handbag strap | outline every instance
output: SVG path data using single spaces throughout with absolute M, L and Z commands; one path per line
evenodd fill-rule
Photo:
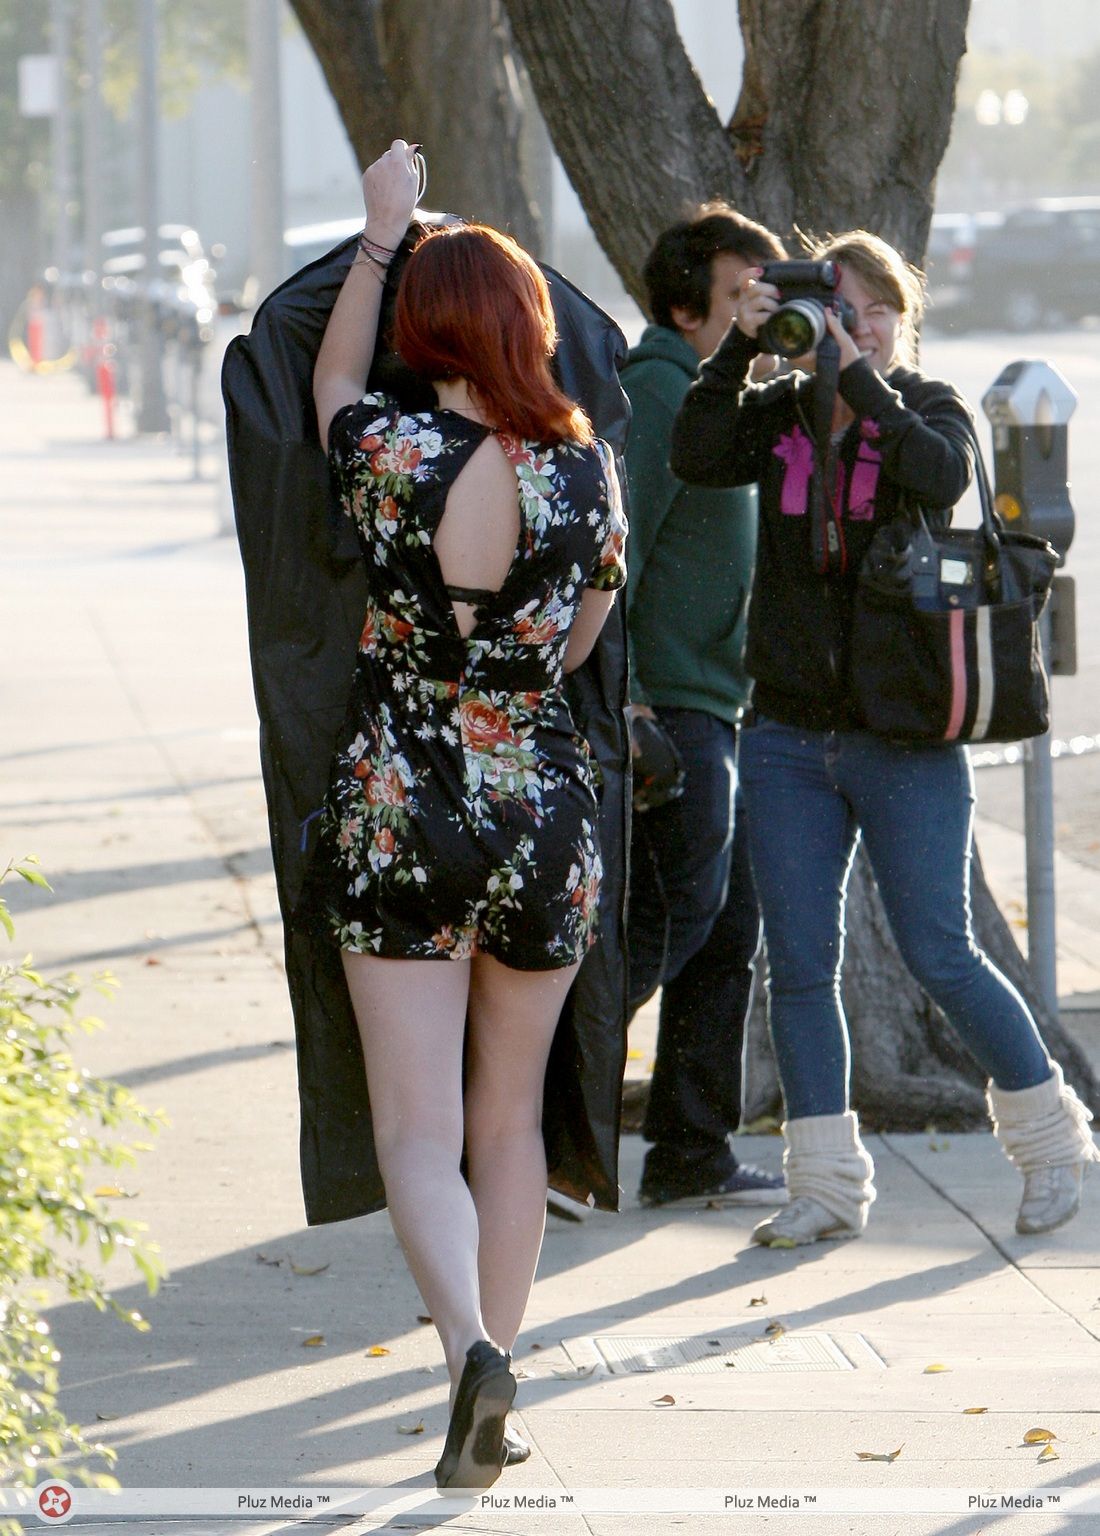
M 979 496 L 982 530 L 991 545 L 1000 545 L 1005 530 L 1003 520 L 995 510 L 993 493 L 980 442 L 972 421 L 967 417 L 965 428 L 969 443 L 973 451 L 974 465 L 974 479 Z M 898 506 L 900 510 L 916 528 L 929 532 L 924 512 L 915 494 L 899 488 Z

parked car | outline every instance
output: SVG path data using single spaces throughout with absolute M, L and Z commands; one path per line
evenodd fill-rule
M 352 236 L 362 231 L 365 216 L 361 213 L 356 217 L 331 220 L 289 228 L 284 233 L 284 275 L 289 276 L 323 256 Z
M 968 293 L 960 313 L 965 325 L 1015 331 L 1026 331 L 1100 315 L 1100 198 L 1042 198 L 1008 212 L 999 227 L 985 231 L 976 243 L 969 270 Z
M 928 282 L 928 300 L 927 323 L 935 328 L 949 330 L 964 329 L 969 322 L 972 268 L 979 242 L 1001 227 L 1004 221 L 1003 214 L 991 211 L 973 213 L 936 213 L 931 221 L 924 264 Z
M 169 307 L 189 307 L 201 313 L 201 323 L 208 321 L 217 305 L 214 270 L 196 230 L 184 224 L 165 223 L 158 226 L 159 266 L 150 288 L 155 300 Z M 131 294 L 141 282 L 145 264 L 144 228 L 136 226 L 107 231 L 102 238 L 104 288 L 122 295 Z

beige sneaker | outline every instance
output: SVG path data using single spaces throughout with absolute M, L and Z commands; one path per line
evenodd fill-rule
M 756 1226 L 752 1234 L 753 1241 L 769 1247 L 792 1247 L 806 1245 L 819 1240 L 837 1240 L 859 1237 L 863 1228 L 853 1227 L 842 1221 L 816 1200 L 808 1196 L 797 1196 L 787 1206 Z
M 1044 1233 L 1065 1224 L 1077 1213 L 1080 1203 L 1084 1166 L 1082 1162 L 1042 1167 L 1026 1173 L 1023 1195 L 1016 1222 L 1016 1232 L 1026 1235 Z

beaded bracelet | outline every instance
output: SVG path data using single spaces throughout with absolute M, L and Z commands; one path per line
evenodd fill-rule
M 366 253 L 361 253 L 353 259 L 352 266 L 361 265 L 366 266 L 376 277 L 384 288 L 386 280 L 384 270 L 387 264 L 375 262 L 368 257 Z

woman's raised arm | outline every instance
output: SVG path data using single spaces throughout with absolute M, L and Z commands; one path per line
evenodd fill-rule
M 404 235 L 417 199 L 418 179 L 415 158 L 417 147 L 399 139 L 363 173 L 362 186 L 367 223 L 359 248 L 329 318 L 314 369 L 313 392 L 322 446 L 327 450 L 329 427 L 337 411 L 361 398 L 375 348 L 386 266 Z

